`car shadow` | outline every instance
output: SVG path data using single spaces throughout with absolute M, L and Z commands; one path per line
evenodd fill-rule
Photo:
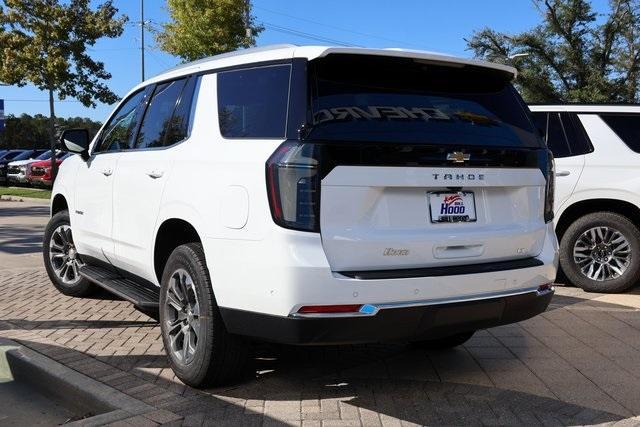
M 9 254 L 20 255 L 38 253 L 42 251 L 42 240 L 45 227 L 36 225 L 30 226 L 6 225 L 0 225 L 0 241 L 3 243 L 0 246 L 0 252 L 4 252 Z
M 25 206 L 16 206 L 13 202 L 10 206 L 2 204 L 10 202 L 0 202 L 0 218 L 7 217 L 23 217 L 21 216 L 32 217 L 37 216 L 45 218 L 49 216 L 50 210 L 49 205 Z
M 402 343 L 371 344 L 367 345 L 301 347 L 254 342 L 252 357 L 244 378 L 231 386 L 197 390 L 185 386 L 171 373 L 167 359 L 162 353 L 148 354 L 123 349 L 127 354 L 93 355 L 96 359 L 167 389 L 198 400 L 198 408 L 191 407 L 190 412 L 201 410 L 203 419 L 210 415 L 207 408 L 225 406 L 228 413 L 233 413 L 238 425 L 280 422 L 271 418 L 267 410 L 242 407 L 248 402 L 268 402 L 276 407 L 299 404 L 302 419 L 358 419 L 363 422 L 389 417 L 416 424 L 443 425 L 479 424 L 506 425 L 566 425 L 616 422 L 625 418 L 622 414 L 608 412 L 605 406 L 594 402 L 579 404 L 566 402 L 544 393 L 526 392 L 517 387 L 502 388 L 463 379 L 464 375 L 442 378 L 435 364 L 439 363 L 452 372 L 469 370 L 469 366 L 460 362 L 470 361 L 470 348 L 464 347 L 440 352 L 415 349 Z M 157 323 L 145 318 L 137 321 L 95 320 L 39 320 L 7 319 L 11 329 L 31 330 L 98 329 L 123 328 L 122 336 L 127 337 L 127 328 L 142 333 L 158 334 Z M 583 302 L 587 299 L 568 296 L 555 296 L 549 311 Z M 588 304 L 598 310 L 620 310 L 619 305 L 591 300 Z M 486 332 L 480 332 L 483 337 L 490 338 Z
M 423 351 L 413 350 L 401 345 L 360 345 L 347 348 L 322 346 L 313 349 L 267 345 L 260 348 L 254 360 L 255 377 L 229 387 L 200 390 L 175 388 L 177 380 L 159 380 L 153 375 L 146 375 L 141 371 L 131 371 L 137 376 L 173 390 L 192 401 L 184 410 L 171 408 L 173 412 L 211 422 L 231 422 L 227 417 L 233 416 L 233 425 L 289 425 L 294 419 L 285 421 L 280 418 L 273 418 L 267 407 L 294 407 L 293 416 L 309 420 L 332 420 L 344 423 L 352 422 L 365 425 L 376 424 L 393 419 L 421 425 L 563 425 L 611 423 L 623 420 L 624 416 L 586 406 L 569 403 L 550 397 L 495 387 L 407 377 L 392 377 L 378 365 L 380 358 L 411 357 L 428 357 Z M 140 368 L 167 368 L 166 358 L 159 356 L 137 357 L 136 366 Z M 20 339 L 20 343 L 45 354 L 62 353 L 61 347 Z M 107 363 L 127 371 L 134 357 L 115 354 L 107 359 Z M 465 350 L 455 349 L 440 353 L 445 358 L 455 359 L 457 354 Z M 269 405 L 252 407 L 247 403 L 268 401 Z M 74 359 L 65 347 L 65 356 L 69 361 Z M 321 372 L 318 376 L 318 364 Z

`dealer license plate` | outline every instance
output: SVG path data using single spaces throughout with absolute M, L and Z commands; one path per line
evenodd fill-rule
M 428 192 L 427 194 L 430 211 L 431 222 L 436 223 L 471 222 L 476 221 L 476 214 L 474 192 Z

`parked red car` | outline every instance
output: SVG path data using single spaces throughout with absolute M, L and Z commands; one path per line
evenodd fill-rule
M 35 162 L 30 165 L 30 173 L 27 174 L 29 183 L 33 186 L 52 187 L 51 160 L 50 160 L 46 160 Z M 56 159 L 56 162 L 58 166 L 67 158 L 74 154 L 70 153 L 64 153 L 62 156 Z

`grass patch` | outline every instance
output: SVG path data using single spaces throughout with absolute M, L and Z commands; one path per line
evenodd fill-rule
M 23 188 L 17 187 L 0 187 L 0 195 L 12 196 L 33 198 L 44 199 L 50 199 L 51 195 L 51 191 L 44 189 Z

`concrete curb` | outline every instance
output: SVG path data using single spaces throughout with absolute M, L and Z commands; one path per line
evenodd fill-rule
M 0 369 L 9 369 L 13 377 L 29 383 L 53 398 L 60 401 L 66 405 L 82 412 L 98 413 L 97 415 L 67 424 L 73 426 L 98 426 L 112 423 L 154 411 L 157 409 L 107 385 L 92 379 L 72 369 L 14 341 L 0 337 Z
M 50 201 L 49 199 L 45 199 L 25 197 L 19 196 L 4 195 L 0 195 L 0 201 L 24 202 L 29 202 L 43 204 L 49 205 Z

